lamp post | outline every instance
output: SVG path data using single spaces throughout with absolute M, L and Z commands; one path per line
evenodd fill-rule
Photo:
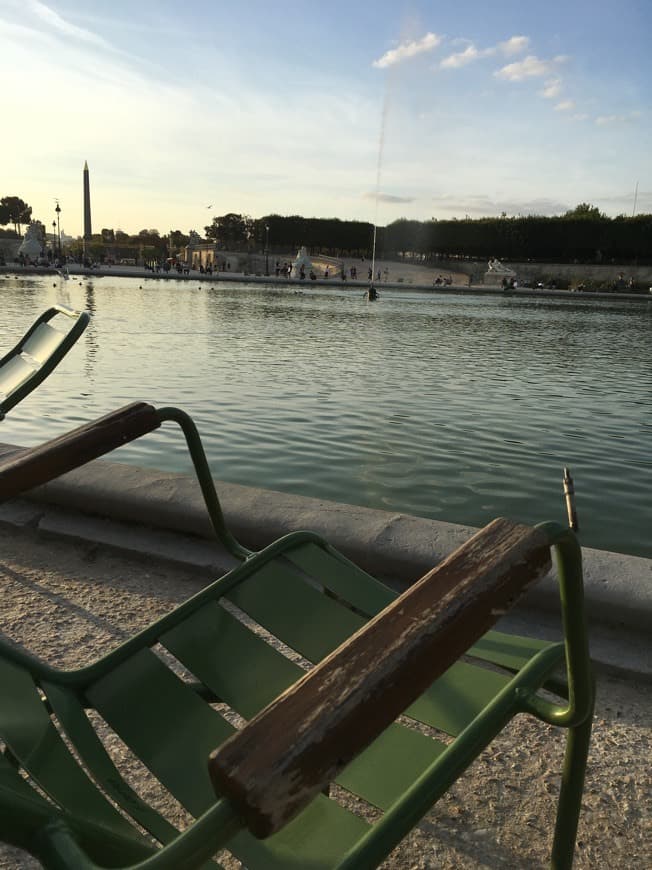
M 58 255 L 60 261 L 61 259 L 61 245 L 60 222 L 60 215 L 61 209 L 58 200 L 56 202 L 56 208 L 55 208 L 57 224 L 58 248 Z
M 55 259 L 56 255 L 56 222 L 57 221 L 53 220 L 52 225 L 53 229 L 52 238 L 52 258 Z
M 269 229 L 270 229 L 269 225 L 265 225 L 266 236 L 265 247 L 265 275 L 269 277 Z

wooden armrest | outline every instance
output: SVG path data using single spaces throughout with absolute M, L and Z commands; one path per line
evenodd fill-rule
M 57 477 L 107 453 L 120 446 L 158 428 L 161 424 L 157 411 L 153 406 L 143 402 L 133 403 L 38 446 L 12 455 L 0 464 L 0 501 L 11 498 L 38 485 L 44 484 Z
M 261 712 L 209 757 L 209 770 L 216 793 L 227 797 L 253 834 L 262 838 L 279 830 L 479 638 L 484 634 L 529 585 L 550 570 L 550 549 L 544 532 L 500 518 L 485 527 L 391 604 Z

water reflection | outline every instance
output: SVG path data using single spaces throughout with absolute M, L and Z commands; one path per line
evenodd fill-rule
M 379 305 L 367 305 L 359 291 L 336 288 L 273 289 L 224 283 L 198 288 L 185 282 L 105 278 L 99 284 L 68 282 L 69 304 L 92 311 L 92 323 L 80 342 L 50 379 L 3 423 L 2 440 L 30 444 L 134 399 L 184 406 L 199 421 L 215 476 L 233 481 L 479 525 L 499 513 L 534 521 L 564 517 L 560 479 L 563 465 L 571 466 L 578 490 L 578 505 L 585 544 L 652 555 L 648 524 L 652 475 L 648 444 L 652 422 L 652 353 L 650 305 L 546 300 L 385 292 Z M 6 303 L 1 318 L 4 333 L 14 335 L 61 292 L 48 279 L 0 279 Z M 183 443 L 167 430 L 121 450 L 120 459 L 169 468 L 188 469 Z

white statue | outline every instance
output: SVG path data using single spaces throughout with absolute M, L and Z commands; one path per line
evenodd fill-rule
M 512 276 L 516 273 L 509 267 L 505 265 L 499 260 L 496 258 L 490 258 L 488 264 L 488 271 L 494 273 L 507 276 Z
M 309 273 L 312 268 L 312 263 L 307 251 L 306 246 L 301 246 L 299 250 L 296 258 L 292 265 L 292 273 L 293 277 L 299 276 L 303 267 L 304 274 Z
M 27 228 L 22 242 L 17 252 L 34 261 L 38 260 L 42 253 L 43 245 L 43 229 L 42 224 L 38 221 L 31 221 Z

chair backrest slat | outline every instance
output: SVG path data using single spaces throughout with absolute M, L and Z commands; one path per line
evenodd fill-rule
M 45 323 L 41 323 L 29 336 L 22 347 L 22 352 L 27 354 L 41 364 L 57 349 L 64 339 L 65 335 L 57 329 Z
M 54 369 L 73 346 L 85 329 L 89 321 L 89 313 L 76 311 L 66 306 L 56 305 L 42 313 L 16 345 L 0 358 L 0 419 L 34 390 Z M 50 326 L 50 321 L 56 321 L 56 327 Z
M 9 396 L 22 385 L 26 383 L 35 373 L 35 367 L 20 356 L 15 356 L 0 368 L 0 394 L 3 398 Z

